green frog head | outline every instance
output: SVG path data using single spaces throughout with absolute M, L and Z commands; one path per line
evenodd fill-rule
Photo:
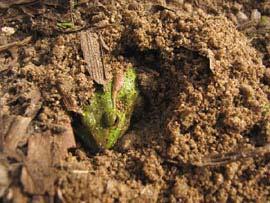
M 110 82 L 101 89 L 96 91 L 89 105 L 85 105 L 83 108 L 82 122 L 84 129 L 79 135 L 82 139 L 85 144 L 90 147 L 107 148 L 111 148 L 116 142 L 125 132 L 128 128 L 130 123 L 131 116 L 135 106 L 138 95 L 139 95 L 136 83 L 136 74 L 134 68 L 128 68 L 124 74 L 123 72 L 120 76 L 114 77 L 112 82 Z

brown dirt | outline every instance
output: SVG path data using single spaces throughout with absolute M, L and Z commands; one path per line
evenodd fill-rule
M 116 1 L 95 1 L 75 7 L 72 11 L 57 6 L 45 5 L 19 5 L 3 11 L 0 18 L 0 25 L 15 27 L 17 31 L 13 37 L 2 36 L 7 42 L 20 40 L 30 35 L 32 39 L 31 43 L 5 52 L 0 52 L 0 115 L 2 123 L 11 116 L 29 117 L 27 111 L 31 99 L 28 95 L 29 90 L 37 88 L 40 92 L 42 105 L 27 128 L 28 136 L 21 141 L 16 142 L 16 155 L 5 148 L 5 133 L 1 135 L 0 146 L 3 150 L 3 161 L 10 172 L 10 182 L 6 183 L 8 188 L 2 197 L 2 201 L 34 201 L 95 202 L 270 202 L 270 158 L 269 154 L 270 133 L 269 128 L 270 124 L 269 101 L 270 96 L 269 49 L 269 29 L 261 29 L 258 24 L 247 28 L 237 29 L 236 13 L 240 10 L 249 15 L 253 9 L 257 9 L 265 16 L 270 17 L 270 4 L 266 1 L 261 2 L 240 0 L 226 2 L 217 0 L 181 2 L 182 1 L 138 1 L 118 0 Z M 94 83 L 89 77 L 80 45 L 79 32 L 71 29 L 61 29 L 55 25 L 58 20 L 66 21 L 72 14 L 76 29 L 92 29 L 101 36 L 109 49 L 104 52 L 103 61 L 110 76 L 113 69 L 125 69 L 130 63 L 138 70 L 141 93 L 144 98 L 144 105 L 136 111 L 130 128 L 113 149 L 93 154 L 77 139 L 77 146 L 73 147 L 70 123 L 73 118 L 67 111 L 59 88 L 63 87 L 71 100 L 79 107 L 88 102 L 94 91 Z M 50 153 L 44 148 L 40 153 L 44 153 L 44 162 L 34 143 L 41 145 L 48 143 L 57 148 Z M 229 156 L 228 160 L 223 163 L 213 162 L 224 157 Z M 71 147 L 67 157 L 64 150 Z M 46 185 L 35 185 L 39 181 Z M 40 170 L 32 170 L 40 165 Z

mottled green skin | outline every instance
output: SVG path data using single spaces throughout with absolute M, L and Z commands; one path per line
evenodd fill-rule
M 112 147 L 116 142 L 125 132 L 129 126 L 132 113 L 134 109 L 138 95 L 138 90 L 136 84 L 136 74 L 134 68 L 129 68 L 124 74 L 124 79 L 123 84 L 116 97 L 116 103 L 120 104 L 121 109 L 116 108 L 113 107 L 112 96 L 112 82 L 108 83 L 103 90 L 96 91 L 90 105 L 83 106 L 83 111 L 82 122 L 84 126 L 84 133 L 80 133 L 80 135 L 83 140 L 85 144 L 91 147 L 96 146 L 99 148 L 104 148 L 108 149 Z

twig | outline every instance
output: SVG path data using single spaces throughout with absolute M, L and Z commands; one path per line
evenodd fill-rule
M 21 41 L 17 41 L 13 42 L 3 45 L 0 46 L 0 52 L 4 51 L 16 46 L 22 46 L 30 42 L 32 38 L 31 36 L 29 37 L 27 37 Z
M 87 174 L 91 172 L 88 170 L 72 170 L 71 172 L 75 174 Z
M 240 152 L 234 152 L 228 153 L 221 155 L 211 155 L 203 158 L 202 161 L 201 161 L 197 163 L 193 163 L 194 165 L 199 166 L 218 166 L 223 165 L 236 161 L 241 161 L 248 158 L 252 158 L 265 155 L 266 154 L 270 153 L 270 143 L 262 147 L 258 147 L 253 150 L 251 150 Z
M 31 3 L 36 1 L 38 0 L 3 0 L 1 1 L 0 2 L 0 7 L 1 9 L 5 9 L 10 7 L 14 5 L 25 4 Z

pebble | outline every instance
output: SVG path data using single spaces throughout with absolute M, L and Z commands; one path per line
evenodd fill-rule
M 184 0 L 179 0 L 177 1 L 179 4 L 183 4 L 184 2 Z
M 187 12 L 191 13 L 193 11 L 193 7 L 190 3 L 186 3 L 184 4 L 184 8 Z
M 231 7 L 237 11 L 240 11 L 243 7 L 243 5 L 236 2 L 234 2 L 233 6 Z
M 224 182 L 224 178 L 222 174 L 218 173 L 214 175 L 214 180 L 217 185 L 219 185 L 223 183 Z
M 229 12 L 228 17 L 234 24 L 237 24 L 238 22 L 237 18 L 234 14 L 230 13 Z
M 246 84 L 242 84 L 241 86 L 240 84 L 240 90 L 243 95 L 248 98 L 252 98 L 254 95 L 254 91 L 252 87 L 250 85 Z
M 235 162 L 228 164 L 226 168 L 226 174 L 228 178 L 228 179 L 232 179 L 235 175 L 237 172 L 239 168 L 239 164 Z
M 140 4 L 136 2 L 132 2 L 134 3 L 130 3 L 128 6 L 128 9 L 131 10 L 140 10 Z
M 248 18 L 246 14 L 240 11 L 237 13 L 237 19 L 239 23 L 242 23 L 248 21 Z
M 2 27 L 1 30 L 3 32 L 7 35 L 9 36 L 14 34 L 16 31 L 13 27 Z
M 251 20 L 256 21 L 254 22 L 259 22 L 261 18 L 261 14 L 257 9 L 253 9 L 251 15 Z
M 167 2 L 175 4 L 180 5 L 184 4 L 184 0 L 171 0 Z

